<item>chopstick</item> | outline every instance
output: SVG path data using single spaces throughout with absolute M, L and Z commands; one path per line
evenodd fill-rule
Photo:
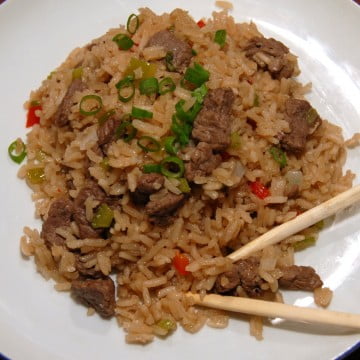
M 267 246 L 275 244 L 292 235 L 314 224 L 359 201 L 360 201 L 360 184 L 350 189 L 313 208 L 299 215 L 294 219 L 287 222 L 274 228 L 252 241 L 227 256 L 229 258 L 234 262 L 246 257 L 255 252 L 261 250 Z
M 224 296 L 213 294 L 207 295 L 201 300 L 200 294 L 187 293 L 187 296 L 191 298 L 195 301 L 195 304 L 218 309 L 241 313 L 269 317 L 278 317 L 299 322 L 304 322 L 340 326 L 352 328 L 356 329 L 360 329 L 360 315 L 356 314 L 332 311 L 321 309 L 311 308 L 307 308 L 291 305 L 261 300 L 228 296 Z

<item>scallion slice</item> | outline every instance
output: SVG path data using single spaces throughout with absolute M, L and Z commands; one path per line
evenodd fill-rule
M 147 110 L 132 106 L 131 116 L 134 118 L 141 119 L 145 119 L 149 118 L 150 120 L 153 116 L 153 113 Z
M 191 189 L 186 178 L 181 178 L 177 180 L 179 181 L 178 189 L 183 193 L 188 193 L 192 190 Z
M 158 93 L 159 89 L 159 84 L 158 80 L 154 77 L 152 77 L 145 79 L 141 80 L 140 84 L 139 85 L 139 89 L 141 94 L 148 95 L 155 93 Z
M 138 139 L 137 144 L 143 151 L 148 152 L 156 152 L 160 150 L 161 148 L 161 144 L 154 138 L 150 136 L 143 136 Z
M 94 115 L 98 113 L 102 108 L 103 105 L 101 97 L 97 95 L 85 95 L 81 100 L 79 106 L 79 110 L 82 115 L 87 116 Z
M 171 155 L 176 155 L 178 150 L 175 145 L 176 139 L 176 137 L 174 136 L 169 136 L 164 139 L 164 147 L 167 153 Z
M 133 40 L 125 34 L 120 33 L 116 35 L 111 39 L 118 45 L 118 47 L 122 50 L 129 50 L 134 44 Z
M 205 84 L 202 84 L 201 86 L 196 89 L 192 92 L 192 96 L 196 98 L 196 99 L 199 103 L 203 103 L 203 101 L 208 91 L 208 89 Z
M 127 30 L 130 34 L 134 35 L 139 27 L 139 18 L 136 14 L 132 14 L 128 17 L 127 24 Z
M 135 93 L 135 89 L 134 80 L 133 76 L 129 76 L 131 75 L 125 77 L 125 78 L 121 80 L 115 85 L 118 90 L 118 97 L 120 101 L 125 102 L 129 102 L 133 97 Z
M 186 122 L 181 122 L 177 117 L 175 113 L 172 118 L 172 122 L 171 129 L 176 136 L 181 146 L 185 146 L 189 143 L 190 133 L 191 135 L 192 126 Z
M 23 141 L 19 138 L 11 143 L 8 148 L 8 152 L 9 156 L 15 163 L 20 164 L 25 158 L 27 153 L 26 150 L 26 146 Z
M 223 29 L 215 31 L 214 42 L 220 45 L 220 49 L 221 48 L 225 45 L 226 41 L 226 38 L 227 34 L 226 30 Z
M 122 122 L 116 129 L 115 132 L 115 136 L 117 139 L 122 138 L 124 142 L 129 142 L 136 136 L 137 130 L 131 123 L 130 121 L 124 121 L 126 122 Z
M 183 108 L 185 101 L 186 100 L 182 99 L 175 105 L 176 115 L 180 120 L 185 121 L 192 123 L 201 109 L 202 108 L 202 104 L 197 101 L 194 104 L 187 112 Z
M 287 161 L 286 154 L 279 148 L 274 146 L 272 147 L 271 147 L 269 151 L 275 161 L 279 164 L 281 169 L 285 167 L 287 165 Z
M 142 169 L 144 173 L 161 173 L 161 168 L 160 164 L 144 164 Z
M 168 71 L 172 72 L 176 70 L 175 66 L 173 65 L 173 61 L 174 55 L 173 57 L 173 52 L 170 51 L 166 53 L 165 59 L 166 67 Z
M 198 63 L 194 63 L 194 67 L 193 68 L 189 67 L 186 71 L 184 77 L 185 80 L 199 87 L 204 83 L 209 80 L 210 73 L 199 64 Z
M 179 158 L 175 156 L 170 156 L 163 159 L 160 164 L 161 168 L 161 173 L 165 176 L 169 178 L 180 178 L 184 175 L 185 167 L 183 161 Z M 177 167 L 177 171 L 172 170 Z
M 158 90 L 160 95 L 163 95 L 169 92 L 171 92 L 175 90 L 176 86 L 174 82 L 170 77 L 165 77 L 167 78 L 162 79 L 159 84 L 159 90 Z

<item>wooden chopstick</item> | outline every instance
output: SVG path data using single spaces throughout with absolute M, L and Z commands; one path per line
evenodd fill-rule
M 278 317 L 299 322 L 304 322 L 322 324 L 333 325 L 352 328 L 355 329 L 360 329 L 360 315 L 356 314 L 331 311 L 322 309 L 308 308 L 285 304 L 261 300 L 228 296 L 224 296 L 213 294 L 206 295 L 202 301 L 199 294 L 187 293 L 187 296 L 193 299 L 197 305 L 241 313 L 269 317 Z
M 360 201 L 360 184 L 350 189 L 319 205 L 301 214 L 294 219 L 287 222 L 274 228 L 252 241 L 227 256 L 229 258 L 234 262 L 249 256 L 249 255 L 266 247 L 277 243 L 294 234 L 314 224 L 359 201 Z

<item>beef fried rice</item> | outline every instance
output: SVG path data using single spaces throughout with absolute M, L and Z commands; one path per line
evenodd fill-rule
M 115 317 L 126 333 L 128 343 L 149 343 L 156 336 L 167 336 L 179 325 L 189 332 L 196 332 L 205 324 L 219 328 L 226 327 L 229 318 L 223 312 L 195 307 L 185 293 L 189 291 L 203 295 L 210 293 L 282 301 L 281 289 L 312 291 L 318 304 L 325 307 L 332 296 L 313 267 L 294 265 L 294 253 L 315 244 L 322 223 L 318 224 L 234 264 L 225 256 L 267 231 L 351 187 L 354 176 L 349 170 L 343 175 L 346 152 L 341 129 L 325 120 L 304 97 L 311 87 L 296 80 L 300 72 L 295 55 L 281 41 L 264 37 L 253 23 L 237 23 L 225 12 L 214 13 L 212 18 L 197 22 L 181 9 L 159 15 L 146 8 L 130 16 L 127 25 L 113 29 L 85 46 L 73 50 L 66 60 L 45 79 L 26 104 L 32 128 L 26 140 L 27 161 L 18 174 L 32 188 L 37 217 L 43 220 L 41 231 L 25 227 L 20 249 L 25 256 L 33 257 L 38 271 L 47 279 L 53 279 L 57 291 L 67 291 L 88 309 L 89 314 L 96 313 L 105 318 Z M 262 318 L 250 317 L 251 333 L 261 339 Z

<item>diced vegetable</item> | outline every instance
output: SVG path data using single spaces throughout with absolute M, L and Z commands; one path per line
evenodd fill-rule
M 186 275 L 190 273 L 186 270 L 187 265 L 189 265 L 190 261 L 186 255 L 178 253 L 178 254 L 175 255 L 173 259 L 173 265 L 177 271 L 180 275 Z
M 167 319 L 162 319 L 157 322 L 156 325 L 157 326 L 168 332 L 175 330 L 176 330 L 177 326 L 175 322 L 173 320 Z
M 287 159 L 286 155 L 284 151 L 277 147 L 273 146 L 274 147 L 271 147 L 269 151 L 275 161 L 280 165 L 280 169 L 281 169 L 287 166 Z
M 128 143 L 129 142 L 135 137 L 137 133 L 137 129 L 134 127 L 130 121 L 124 121 L 116 128 L 115 133 L 115 137 L 118 139 L 122 138 L 124 142 Z
M 171 72 L 175 71 L 176 70 L 174 65 L 173 64 L 173 52 L 169 51 L 171 52 L 167 52 L 165 57 L 166 69 Z
M 209 80 L 210 73 L 199 64 L 198 63 L 194 63 L 194 67 L 193 68 L 189 67 L 186 71 L 184 77 L 185 80 L 199 87 L 204 83 Z
M 195 56 L 198 54 L 196 50 L 192 49 L 192 55 Z
M 192 190 L 191 189 L 186 178 L 181 178 L 177 180 L 179 181 L 178 189 L 183 193 L 188 193 Z
M 126 35 L 124 34 L 119 33 L 112 38 L 112 42 L 113 41 L 118 45 L 119 49 L 124 50 L 129 50 L 134 44 L 133 40 Z
M 128 17 L 127 24 L 127 30 L 130 34 L 134 35 L 139 27 L 139 18 L 136 14 L 132 14 Z
M 185 103 L 185 99 L 181 99 L 180 101 L 176 103 L 175 107 L 176 113 L 177 118 L 183 121 L 185 121 L 192 124 L 202 107 L 201 103 L 197 101 L 195 101 L 194 105 L 187 111 L 185 111 L 183 107 Z
M 317 112 L 314 108 L 310 108 L 308 112 L 307 111 L 306 119 L 308 124 L 311 125 L 312 125 L 312 124 L 316 119 L 318 117 L 318 113 Z
M 44 168 L 39 168 L 33 168 L 28 170 L 26 176 L 28 180 L 31 184 L 39 184 L 43 183 L 46 179 L 45 175 Z
M 134 72 L 139 69 L 140 69 L 142 74 L 141 79 L 150 78 L 150 77 L 154 77 L 156 72 L 157 68 L 156 64 L 151 63 L 135 58 L 131 58 L 129 64 L 124 73 L 124 76 L 132 76 L 133 79 L 135 79 L 135 74 Z
M 205 26 L 206 24 L 202 19 L 198 21 L 197 24 L 199 28 L 201 28 Z
M 101 228 L 108 228 L 110 227 L 113 220 L 114 216 L 113 210 L 107 205 L 105 204 L 101 204 L 97 210 L 92 220 L 91 224 L 94 229 Z
M 265 199 L 266 197 L 270 196 L 270 190 L 258 181 L 256 181 L 250 183 L 250 188 L 251 192 L 259 198 L 261 199 Z
M 215 31 L 214 42 L 220 45 L 220 49 L 221 48 L 225 45 L 226 41 L 226 38 L 227 34 L 226 30 L 223 29 Z
M 100 163 L 100 166 L 104 169 L 102 170 L 108 171 L 110 168 L 109 162 L 109 158 L 108 157 L 104 157 Z
M 112 109 L 106 112 L 100 117 L 98 121 L 99 125 L 103 125 L 111 116 L 115 114 L 115 111 L 116 110 Z
M 235 150 L 239 148 L 240 148 L 241 144 L 241 138 L 239 134 L 240 133 L 234 132 L 231 134 L 230 147 L 230 148 Z
M 163 144 L 164 142 L 164 147 L 167 153 L 171 155 L 176 155 L 178 150 L 176 146 L 175 145 L 176 141 L 176 137 L 174 136 L 170 136 L 165 138 Z
M 294 185 L 299 185 L 302 183 L 303 177 L 303 173 L 299 170 L 290 170 L 286 173 L 285 177 L 289 184 Z
M 192 128 L 192 125 L 186 122 L 180 121 L 177 117 L 175 113 L 172 118 L 172 122 L 171 129 L 176 136 L 181 146 L 184 146 L 188 144 Z
M 160 151 L 161 147 L 161 145 L 159 141 L 158 141 L 154 138 L 150 136 L 143 136 L 138 139 L 137 144 L 143 151 L 148 152 L 156 152 Z
M 259 96 L 256 92 L 254 96 L 253 105 L 254 107 L 258 107 L 260 105 L 260 101 Z
M 309 236 L 304 239 L 304 240 L 297 242 L 293 244 L 294 250 L 297 251 L 303 250 L 308 247 L 311 246 L 315 245 L 316 239 L 314 236 Z
M 33 125 L 41 123 L 40 122 L 40 117 L 35 114 L 37 113 L 34 113 L 38 110 L 42 110 L 42 106 L 40 104 L 34 105 L 31 104 L 30 108 L 28 110 L 27 115 L 26 128 L 32 127 Z
M 140 81 L 139 87 L 140 93 L 146 95 L 150 95 L 154 93 L 158 93 L 159 91 L 159 85 L 158 81 L 155 77 L 151 77 L 151 78 L 144 79 Z
M 25 158 L 27 154 L 26 150 L 26 146 L 23 141 L 19 138 L 18 139 L 14 141 L 9 145 L 8 149 L 8 153 L 10 157 L 15 163 L 19 164 L 23 163 L 22 162 Z
M 196 89 L 192 92 L 192 98 L 193 96 L 196 100 L 198 102 L 202 104 L 205 97 L 208 91 L 208 89 L 205 84 L 202 84 L 201 86 Z
M 129 102 L 133 97 L 135 93 L 134 77 L 130 75 L 127 76 L 121 80 L 115 85 L 118 90 L 118 97 L 120 101 L 125 102 Z
M 150 120 L 153 116 L 153 113 L 147 110 L 135 107 L 135 106 L 132 107 L 131 116 L 134 118 L 141 119 L 145 119 L 149 118 Z
M 159 86 L 159 94 L 162 95 L 167 94 L 165 93 L 171 92 L 175 90 L 176 86 L 174 82 L 170 77 L 167 77 L 160 81 Z
M 40 105 L 40 101 L 36 100 L 33 100 L 32 102 L 31 100 L 30 107 L 39 106 Z
M 98 113 L 102 108 L 103 105 L 101 97 L 97 95 L 87 95 L 82 98 L 79 104 L 79 110 L 82 115 L 87 116 L 94 115 Z
M 184 175 L 185 167 L 183 161 L 179 158 L 174 156 L 170 156 L 163 159 L 160 164 L 161 166 L 161 173 L 165 176 L 171 178 L 180 178 Z M 176 169 L 178 170 L 173 170 Z
M 72 79 L 81 79 L 83 74 L 83 69 L 82 67 L 78 67 L 74 69 L 73 68 L 72 75 Z
M 161 165 L 159 164 L 144 164 L 142 169 L 144 173 L 161 173 Z

